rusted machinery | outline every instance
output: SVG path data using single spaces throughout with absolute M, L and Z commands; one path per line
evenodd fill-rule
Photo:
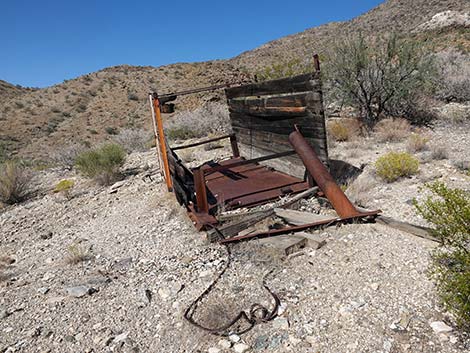
M 217 212 L 222 207 L 226 210 L 241 208 L 249 208 L 276 200 L 283 196 L 298 194 L 317 186 L 320 192 L 329 200 L 339 217 L 299 226 L 288 227 L 240 236 L 229 234 L 230 238 L 220 239 L 222 243 L 287 233 L 326 225 L 373 218 L 381 211 L 359 212 L 348 199 L 328 171 L 328 159 L 322 93 L 318 58 L 315 56 L 316 72 L 278 80 L 233 87 L 222 85 L 162 95 L 152 93 L 149 97 L 151 105 L 155 136 L 162 173 L 169 191 L 174 192 L 178 201 L 187 208 L 189 215 L 198 230 L 222 229 L 224 225 L 217 218 Z M 165 137 L 161 112 L 170 112 L 174 107 L 167 102 L 175 100 L 178 96 L 217 89 L 225 88 L 232 126 L 233 133 L 199 142 L 171 148 Z M 232 157 L 219 162 L 209 161 L 195 168 L 188 168 L 177 155 L 178 151 L 224 139 L 230 139 Z M 218 230 L 219 235 L 225 238 L 228 234 Z M 253 221 L 271 213 L 265 212 Z

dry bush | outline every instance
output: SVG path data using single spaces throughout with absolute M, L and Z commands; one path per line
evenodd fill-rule
M 437 54 L 437 60 L 439 64 L 440 72 L 439 71 L 440 78 L 436 93 L 438 98 L 448 102 L 453 101 L 461 102 L 470 101 L 470 55 L 461 53 L 454 49 Z
M 431 158 L 434 160 L 440 160 L 447 159 L 448 157 L 448 152 L 446 148 L 442 146 L 438 146 L 434 145 L 431 148 Z
M 84 261 L 91 260 L 92 256 L 90 249 L 81 244 L 74 242 L 74 243 L 68 246 L 67 250 L 66 259 L 65 259 L 68 264 L 77 264 Z
M 356 119 L 341 119 L 339 120 L 335 120 L 327 123 L 327 127 L 328 135 L 336 141 L 340 142 L 349 141 L 355 138 L 360 135 L 361 129 L 361 123 Z
M 204 106 L 193 111 L 182 112 L 175 115 L 165 123 L 165 129 L 167 137 L 171 140 L 186 140 L 184 139 L 203 137 L 212 134 L 226 133 L 230 131 L 230 122 L 228 110 L 226 106 L 218 103 L 209 103 Z
M 149 145 L 149 141 L 150 141 L 153 135 L 148 131 L 141 129 L 122 129 L 119 134 L 114 137 L 114 141 L 123 147 L 128 153 L 136 151 L 141 152 L 148 150 Z
M 418 173 L 419 169 L 419 162 L 416 158 L 409 154 L 405 152 L 390 152 L 378 158 L 375 164 L 376 170 L 377 175 L 387 182 L 392 182 L 397 180 L 402 177 L 407 177 Z
M 31 180 L 31 174 L 25 167 L 14 161 L 8 161 L 0 165 L 0 202 L 7 204 L 14 204 L 22 201 L 29 195 Z
M 445 122 L 449 122 L 455 125 L 467 125 L 470 121 L 470 106 L 468 105 L 456 103 L 450 103 L 440 108 L 440 113 L 439 113 L 441 120 Z
M 397 142 L 401 141 L 410 135 L 410 131 L 411 127 L 409 122 L 407 120 L 400 118 L 395 119 L 384 119 L 377 123 L 374 130 L 377 139 L 382 142 Z
M 427 143 L 429 142 L 429 138 L 416 133 L 412 133 L 409 137 L 407 141 L 407 151 L 411 153 L 414 153 L 423 151 L 427 149 L 428 147 Z
M 53 161 L 67 169 L 72 169 L 75 164 L 77 157 L 86 150 L 85 146 L 78 144 L 73 144 L 65 147 L 60 148 L 56 151 L 54 153 L 52 157 Z

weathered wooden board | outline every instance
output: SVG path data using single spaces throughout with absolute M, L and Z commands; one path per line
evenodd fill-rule
M 226 94 L 228 102 L 232 127 L 239 143 L 241 155 L 246 158 L 256 158 L 268 154 L 282 152 L 293 149 L 288 140 L 289 134 L 294 130 L 296 125 L 300 127 L 302 133 L 313 147 L 321 160 L 328 164 L 325 122 L 321 87 L 320 72 L 310 74 L 227 89 Z M 299 157 L 289 156 L 266 162 L 264 164 L 296 177 L 303 178 L 305 174 L 305 168 Z

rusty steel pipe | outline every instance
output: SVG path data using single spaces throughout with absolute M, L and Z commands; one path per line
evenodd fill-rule
M 289 136 L 289 141 L 301 159 L 310 174 L 328 199 L 335 210 L 341 218 L 353 217 L 361 215 L 361 214 L 350 201 L 336 183 L 327 169 L 318 157 L 314 150 L 300 132 L 298 130 L 293 132 Z

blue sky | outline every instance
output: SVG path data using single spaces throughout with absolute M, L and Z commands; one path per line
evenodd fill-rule
M 178 62 L 190 62 L 229 58 L 261 45 L 271 40 L 328 22 L 346 20 L 365 12 L 379 4 L 384 0 L 339 0 L 317 1 L 312 0 L 270 1 L 222 0 L 174 1 L 70 0 L 0 0 L 0 79 L 25 86 L 44 87 L 110 66 L 122 64 L 158 66 Z

